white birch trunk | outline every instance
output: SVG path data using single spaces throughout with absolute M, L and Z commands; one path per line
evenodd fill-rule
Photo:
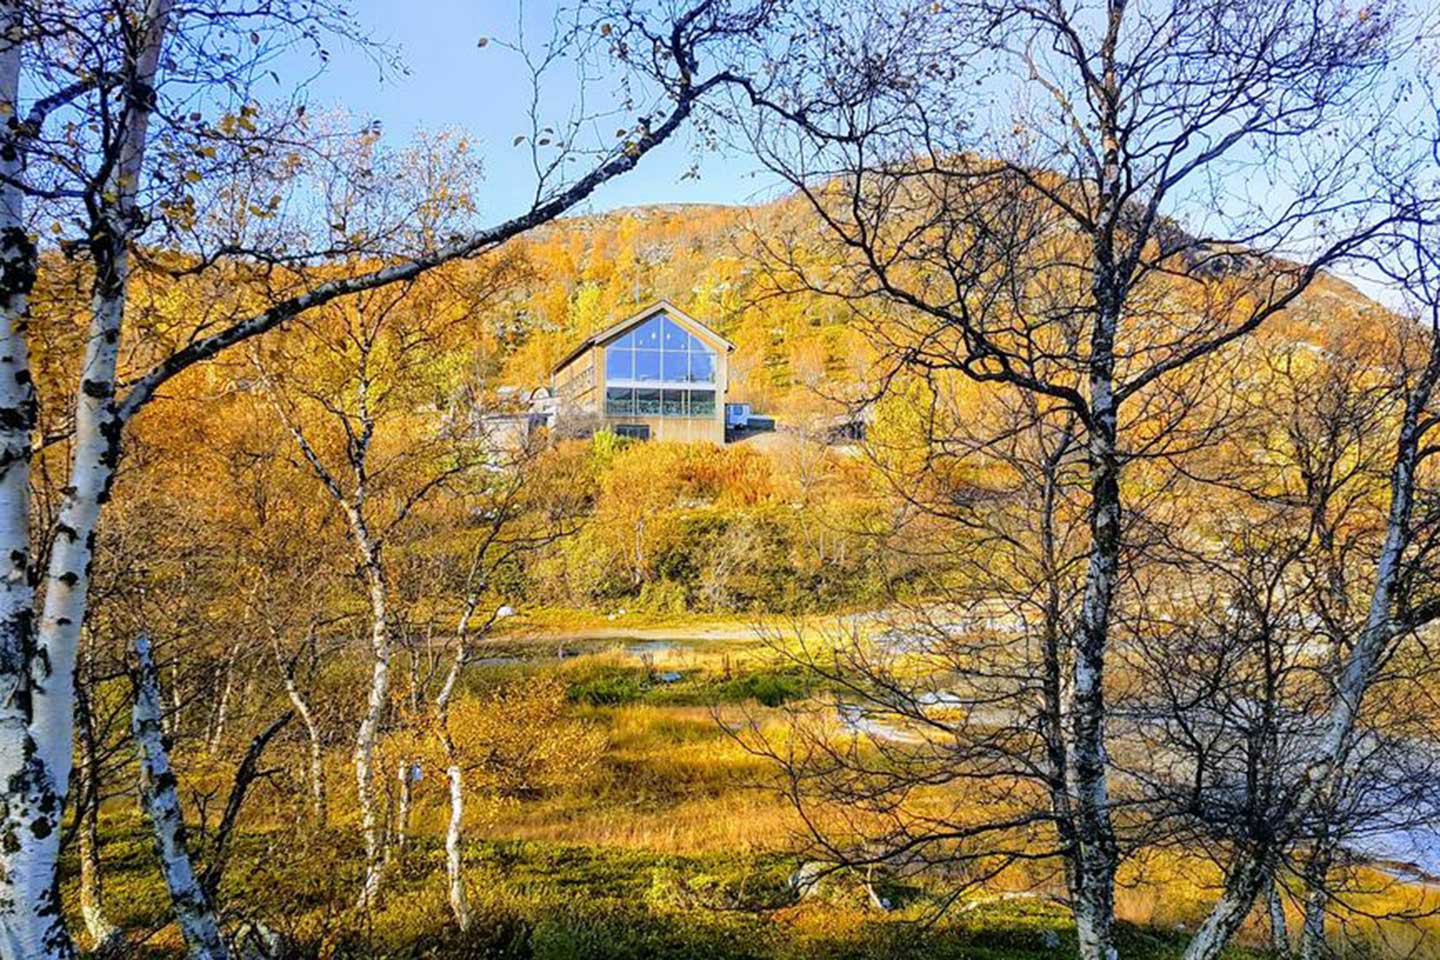
M 366 873 L 359 901 L 361 908 L 373 907 L 379 894 L 384 866 L 384 861 L 375 787 L 375 750 L 389 695 L 391 648 L 388 614 L 388 588 L 378 547 L 371 539 L 363 518 L 355 510 L 347 510 L 351 520 L 352 532 L 368 582 L 372 616 L 371 632 L 372 672 L 366 712 L 357 730 L 354 757 L 362 833 L 366 852 Z
M 298 424 L 289 417 L 283 405 L 272 396 L 274 410 L 291 433 L 306 462 L 343 511 L 359 567 L 366 582 L 371 611 L 371 631 L 372 673 L 365 712 L 357 729 L 353 755 L 362 835 L 366 856 L 366 872 L 356 906 L 363 910 L 372 908 L 377 901 L 385 866 L 385 851 L 375 787 L 375 753 L 390 691 L 390 669 L 393 647 L 389 617 L 389 589 L 382 558 L 383 542 L 374 537 L 364 511 L 369 493 L 366 483 L 366 459 L 373 430 L 366 399 L 366 387 L 362 379 L 359 398 L 362 438 L 349 450 L 349 465 L 355 476 L 354 491 L 348 495 L 322 461 Z
M 270 629 L 273 653 L 287 697 L 305 727 L 308 752 L 308 782 L 311 804 L 311 814 L 317 826 L 324 826 L 328 817 L 326 781 L 322 736 L 318 723 L 310 706 L 296 681 L 295 671 L 296 663 L 294 659 L 287 661 L 282 654 L 278 630 L 272 625 Z M 306 643 L 313 642 L 315 628 L 312 624 Z
M 80 630 L 85 616 L 90 567 L 101 506 L 108 499 L 118 455 L 121 424 L 114 403 L 117 358 L 129 276 L 129 246 L 153 100 L 143 93 L 153 87 L 172 0 L 147 0 L 142 40 L 133 67 L 132 85 L 140 92 L 127 101 L 123 136 L 109 193 L 115 198 L 94 228 L 102 234 L 91 243 L 96 260 L 89 327 L 76 398 L 69 483 L 56 524 L 56 536 L 45 580 L 45 601 L 39 625 L 39 651 L 31 670 L 36 682 L 34 732 L 42 760 L 53 771 L 58 790 L 63 796 L 69 783 L 73 729 L 73 674 Z
M 89 800 L 82 812 L 78 838 L 78 855 L 80 863 L 79 896 L 81 917 L 91 941 L 91 953 L 105 953 L 117 946 L 122 934 L 106 917 L 103 904 L 101 863 L 99 857 L 98 816 L 98 800 Z
M 28 357 L 29 296 L 37 270 L 37 251 L 26 230 L 22 193 L 15 184 L 24 173 L 21 151 L 11 126 L 0 140 L 0 171 L 8 180 L 0 184 L 0 548 L 5 556 L 0 562 L 0 781 L 8 785 L 0 821 L 0 954 L 9 958 L 59 958 L 74 953 L 60 915 L 54 877 L 63 789 L 56 788 L 53 773 L 39 758 L 30 724 L 32 708 L 28 658 L 33 641 L 34 596 L 28 573 L 30 561 L 30 455 L 37 410 Z M 19 3 L 0 2 L 0 107 L 10 122 L 18 120 L 22 50 L 11 34 L 20 20 Z
M 1075 891 L 1073 906 L 1082 960 L 1113 960 L 1114 881 L 1118 858 L 1108 798 L 1104 675 L 1112 601 L 1118 580 L 1121 539 L 1121 511 L 1117 441 L 1117 405 L 1113 390 L 1113 335 L 1118 312 L 1102 311 L 1094 338 L 1090 384 L 1091 423 L 1089 442 L 1091 548 L 1074 656 L 1070 711 L 1072 731 L 1071 782 L 1074 791 Z
M 132 728 L 140 759 L 142 800 L 152 824 L 156 849 L 175 914 L 191 960 L 226 960 L 227 952 L 213 909 L 194 871 L 185 842 L 186 831 L 176 789 L 176 778 L 171 768 L 161 722 L 163 712 L 157 674 L 148 638 L 143 635 L 137 639 L 135 646 L 140 665 Z
M 462 932 L 468 931 L 472 921 L 464 881 L 463 843 L 464 792 L 463 773 L 458 751 L 448 728 L 449 705 L 461 672 L 468 659 L 468 633 L 471 620 L 479 602 L 479 592 L 472 592 L 467 599 L 457 626 L 455 641 L 455 655 L 435 702 L 436 723 L 447 760 L 450 812 L 445 841 L 448 897 L 457 925 Z M 508 607 L 503 607 L 490 618 L 485 629 L 500 616 L 508 615 Z
M 406 757 L 401 763 L 397 772 L 399 787 L 398 803 L 396 813 L 393 843 L 386 856 L 387 860 L 393 858 L 402 861 L 408 842 L 408 836 L 413 798 L 414 762 Z
M 319 729 L 308 703 L 300 692 L 291 673 L 285 670 L 284 681 L 287 696 L 306 729 L 308 754 L 308 778 L 311 797 L 311 812 L 317 825 L 323 826 L 327 819 L 327 804 L 323 746 Z
M 458 927 L 463 932 L 467 932 L 471 923 L 471 919 L 463 876 L 463 836 L 464 792 L 462 772 L 458 763 L 452 758 L 447 770 L 449 787 L 450 811 L 445 843 L 449 902 Z
M 317 826 L 325 826 L 328 820 L 328 801 L 323 746 L 320 734 L 311 714 L 307 711 L 300 713 L 307 732 L 309 759 L 309 783 L 311 794 L 311 807 L 312 815 Z
M 185 711 L 185 703 L 182 691 L 182 679 L 179 665 L 177 661 L 171 665 L 171 708 L 166 718 L 167 724 L 167 733 L 174 735 L 179 734 L 183 728 L 183 723 Z
M 1301 960 L 1326 960 L 1330 955 L 1325 932 L 1327 897 L 1326 887 L 1332 855 L 1328 837 L 1320 837 L 1305 871 L 1306 886 L 1299 952 Z
M 1268 881 L 1267 895 L 1271 948 L 1273 953 L 1280 957 L 1288 957 L 1291 950 L 1287 919 L 1279 885 L 1273 875 Z
M 1228 944 L 1251 911 L 1257 896 L 1263 888 L 1270 870 L 1269 864 L 1255 858 L 1247 858 L 1232 867 L 1220 896 L 1186 948 L 1185 957 L 1218 957 Z
M 223 671 L 224 679 L 221 688 L 221 693 L 216 705 L 215 712 L 212 716 L 209 734 L 207 738 L 206 749 L 208 753 L 216 753 L 223 738 L 227 720 L 228 708 L 233 686 L 235 663 L 235 655 L 233 651 L 224 660 Z
M 59 821 L 70 782 L 74 725 L 74 671 L 100 505 L 108 494 L 118 450 L 120 424 L 114 406 L 115 368 L 128 272 L 128 244 L 153 98 L 142 94 L 153 86 L 172 0 L 148 0 L 130 82 L 143 93 L 128 100 L 111 193 L 114 197 L 91 249 L 96 258 L 96 276 L 88 337 L 76 398 L 72 462 L 46 578 L 45 604 L 28 665 L 14 661 L 14 647 L 0 654 L 0 671 L 10 688 L 0 700 L 0 772 L 9 784 L 0 901 L 0 955 L 30 960 L 70 957 L 74 952 L 58 906 Z M 28 622 L 34 608 L 27 589 L 12 581 L 21 561 L 27 564 L 28 534 L 20 515 L 29 509 L 23 470 L 6 470 L 0 485 L 0 539 L 10 559 L 0 590 L 0 623 Z M 11 398 L 14 386 L 29 394 L 28 369 L 24 368 L 24 301 L 10 294 L 1 320 L 6 370 L 0 370 L 0 405 Z M 11 45 L 0 56 L 0 101 L 8 99 L 12 113 L 17 96 L 20 51 Z M 19 197 L 7 192 L 0 242 L 8 248 L 18 241 Z M 0 434 L 0 447 L 11 453 L 20 451 L 19 421 Z M 19 153 L 11 142 L 0 160 L 19 172 Z M 28 681 L 29 732 L 18 726 L 25 711 L 25 677 Z
M 1306 891 L 1305 908 L 1301 937 L 1300 960 L 1327 960 L 1329 952 L 1325 934 L 1326 898 L 1324 890 L 1319 888 Z

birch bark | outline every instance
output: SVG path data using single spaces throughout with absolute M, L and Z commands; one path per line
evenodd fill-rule
M 464 789 L 461 767 L 452 759 L 447 771 L 449 789 L 450 809 L 445 842 L 448 891 L 448 899 L 458 927 L 463 933 L 469 930 L 471 919 L 463 874 L 463 839 Z
M 468 930 L 472 921 L 464 880 L 463 843 L 464 792 L 463 769 L 458 751 L 449 727 L 449 707 L 460 674 L 468 660 L 470 624 L 480 601 L 479 593 L 472 591 L 467 600 L 457 625 L 454 658 L 434 702 L 436 727 L 446 757 L 450 807 L 445 841 L 448 897 L 457 926 L 463 932 Z M 502 606 L 493 613 L 480 630 L 484 633 L 499 619 L 510 615 L 513 611 L 507 606 Z M 472 583 L 476 572 L 472 566 Z
M 315 717 L 295 678 L 296 666 L 294 658 L 288 661 L 281 654 L 278 633 L 272 628 L 272 644 L 286 694 L 306 730 L 308 753 L 308 784 L 311 795 L 311 812 L 316 825 L 323 826 L 328 817 L 322 735 Z M 309 639 L 313 640 L 313 628 Z
M 1076 642 L 1071 700 L 1072 746 L 1071 755 L 1077 851 L 1075 913 L 1082 960 L 1109 960 L 1113 957 L 1114 881 L 1118 856 L 1111 818 L 1107 779 L 1105 673 L 1112 604 L 1119 571 L 1121 540 L 1121 507 L 1117 437 L 1118 404 L 1113 385 L 1114 343 L 1119 317 L 1118 294 L 1097 280 L 1097 300 L 1100 304 L 1091 349 L 1089 454 L 1091 547 Z
M 29 499 L 31 440 L 38 413 L 28 360 L 29 297 L 37 272 L 37 251 L 25 228 L 23 194 L 17 185 L 24 172 L 22 154 L 12 127 L 6 127 L 0 150 L 0 246 L 0 547 L 5 551 L 0 566 L 0 781 L 9 784 L 0 818 L 0 840 L 7 851 L 0 875 L 0 900 L 11 905 L 0 911 L 0 955 L 9 958 L 70 956 L 73 950 L 60 918 L 54 877 L 63 789 L 57 787 L 52 770 L 39 757 L 30 723 L 33 709 L 28 663 L 34 644 L 34 596 L 29 577 L 30 553 Z M 21 60 L 19 3 L 0 2 L 0 110 L 9 118 L 18 117 Z
M 1329 955 L 1325 934 L 1326 896 L 1323 888 L 1314 888 L 1306 892 L 1303 923 L 1301 934 L 1300 960 L 1325 960 Z
M 223 680 L 221 692 L 212 715 L 206 743 L 206 751 L 213 754 L 218 750 L 224 736 L 234 679 L 236 652 L 233 648 L 224 659 L 221 669 Z
M 312 472 L 342 512 L 358 566 L 365 583 L 370 609 L 371 676 L 365 712 L 357 728 L 352 758 L 355 771 L 362 837 L 366 854 L 366 870 L 357 904 L 360 909 L 371 909 L 377 902 L 386 863 L 375 779 L 375 755 L 390 693 L 390 671 L 393 649 L 389 585 L 383 558 L 383 540 L 373 532 L 366 509 L 370 498 L 368 456 L 375 426 L 368 403 L 368 385 L 363 378 L 358 390 L 357 419 L 361 425 L 347 449 L 346 466 L 353 476 L 353 487 L 347 492 L 319 455 L 302 428 L 271 389 L 271 406 L 291 435 Z
M 391 642 L 388 609 L 388 585 L 382 564 L 380 548 L 371 536 L 363 516 L 358 510 L 347 507 L 353 538 L 369 588 L 372 620 L 371 626 L 372 670 L 366 712 L 357 730 L 354 759 L 362 832 L 366 853 L 366 872 L 359 903 L 366 908 L 373 906 L 378 898 L 384 866 L 383 850 L 375 785 L 375 752 L 389 694 L 390 678 Z
M 1299 951 L 1300 960 L 1325 960 L 1330 954 L 1325 933 L 1327 901 L 1326 885 L 1333 855 L 1330 838 L 1322 834 L 1316 841 L 1305 870 L 1305 892 Z
M 227 960 L 228 954 L 212 907 L 193 868 L 186 845 L 186 830 L 176 790 L 176 778 L 171 768 L 161 722 L 163 711 L 158 679 L 148 638 L 142 635 L 134 644 L 140 664 L 132 728 L 140 758 L 142 802 L 152 823 L 156 848 L 175 914 L 191 960 Z
M 393 843 L 386 849 L 386 862 L 393 860 L 403 862 L 405 852 L 407 848 L 413 798 L 413 788 L 417 762 L 411 757 L 402 758 L 397 771 L 398 789 L 398 802 L 396 810 Z
M 129 245 L 136 220 L 136 196 L 143 163 L 149 120 L 154 107 L 154 81 L 169 18 L 171 0 L 148 0 L 134 61 L 129 67 L 131 90 L 121 122 L 116 166 L 103 194 L 110 197 L 92 230 L 91 249 L 95 264 L 90 321 L 76 399 L 70 476 L 56 525 L 56 535 L 45 579 L 45 598 L 36 641 L 28 661 L 32 688 L 30 734 L 33 741 L 33 760 L 48 776 L 54 812 L 57 818 L 70 784 L 74 722 L 74 671 L 100 509 L 109 493 L 119 450 L 120 423 L 114 403 L 116 365 L 129 267 Z M 26 889 L 15 890 L 11 915 L 52 911 L 56 894 L 41 895 L 34 885 L 55 883 L 59 852 L 59 831 L 51 829 L 29 849 L 7 856 L 7 873 L 12 885 L 18 876 Z M 71 956 L 72 949 L 56 909 L 45 922 L 52 933 L 37 942 L 32 936 L 16 955 L 35 958 Z
M 114 404 L 115 368 L 128 272 L 128 247 L 136 219 L 135 203 L 154 98 L 154 82 L 168 23 L 171 0 L 147 0 L 133 61 L 126 64 L 131 89 L 120 125 L 116 165 L 102 192 L 103 213 L 94 225 L 91 245 L 96 267 L 89 328 L 76 399 L 72 462 L 45 581 L 45 602 L 37 633 L 31 634 L 35 595 L 29 585 L 28 464 L 36 411 L 27 353 L 28 296 L 36 274 L 36 252 L 26 233 L 19 185 L 24 172 L 16 112 L 21 62 L 19 4 L 0 6 L 5 46 L 0 52 L 0 104 L 13 120 L 0 153 L 0 170 L 9 178 L 0 189 L 0 443 L 0 538 L 7 555 L 0 583 L 0 767 L 6 784 L 4 864 L 0 876 L 0 956 L 30 960 L 71 957 L 74 951 L 58 903 L 59 820 L 69 788 L 74 727 L 74 672 L 100 506 L 110 491 L 121 428 Z
M 90 318 L 76 399 L 70 479 L 56 525 L 57 534 L 45 578 L 45 597 L 32 673 L 36 681 L 34 732 L 41 759 L 54 773 L 58 791 L 63 795 L 68 785 L 71 764 L 70 747 L 73 731 L 73 674 L 101 505 L 108 499 L 119 452 L 121 423 L 115 405 L 116 369 L 130 268 L 129 249 L 139 216 L 136 201 L 145 155 L 148 127 L 155 104 L 154 82 L 173 0 L 148 0 L 132 73 L 132 92 L 126 102 L 115 168 L 105 193 L 112 197 L 94 225 L 90 248 L 95 259 Z
M 1273 874 L 1267 882 L 1266 894 L 1272 952 L 1279 957 L 1288 957 L 1291 950 L 1287 919 L 1279 885 Z

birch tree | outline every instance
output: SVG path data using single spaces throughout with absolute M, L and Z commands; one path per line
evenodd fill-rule
M 916 597 L 894 596 L 870 631 L 836 631 L 816 639 L 780 637 L 775 652 L 838 691 L 837 702 L 791 706 L 793 743 L 763 736 L 758 723 L 739 734 L 743 744 L 781 766 L 786 797 L 799 808 L 807 833 L 803 857 L 836 869 L 885 872 L 900 878 L 936 869 L 958 878 L 948 895 L 959 900 L 1010 867 L 1058 862 L 1069 890 L 1077 867 L 1071 846 L 1064 699 L 1071 653 L 1064 641 L 1083 582 L 1085 559 L 1083 465 L 1077 420 L 1030 394 L 996 397 L 962 386 L 952 392 L 913 382 L 882 399 L 862 445 L 878 482 L 889 494 L 871 533 L 875 553 L 909 560 Z
M 3 135 L 3 260 L 4 410 L 0 439 L 5 459 L 0 501 L 7 558 L 0 644 L 0 774 L 6 782 L 0 956 L 33 958 L 70 956 L 73 951 L 57 899 L 58 824 L 69 793 L 74 706 L 73 674 L 102 505 L 110 496 L 125 429 L 175 376 L 331 300 L 417 278 L 444 262 L 481 255 L 560 215 L 636 165 L 686 124 L 699 101 L 720 83 L 710 59 L 725 45 L 763 26 L 771 5 L 700 1 L 666 18 L 665 43 L 647 64 L 622 111 L 635 118 L 617 142 L 591 146 L 583 107 L 543 151 L 534 194 L 520 213 L 490 224 L 467 223 L 458 234 L 394 243 L 398 228 L 377 239 L 335 231 L 344 251 L 371 253 L 376 259 L 356 273 L 318 275 L 311 269 L 334 250 L 334 238 L 304 234 L 303 215 L 286 219 L 274 183 L 300 183 L 294 170 L 323 168 L 321 152 L 287 147 L 308 142 L 298 101 L 266 114 L 251 98 L 249 84 L 281 48 L 301 44 L 321 55 L 324 37 L 361 37 L 339 6 L 323 3 L 244 5 L 96 0 L 41 4 L 16 0 L 0 7 L 6 29 L 0 58 L 0 105 L 11 117 Z M 32 589 L 28 465 L 37 404 L 28 363 L 27 299 L 43 262 L 36 224 L 57 225 L 56 243 L 84 258 L 92 273 L 88 330 L 68 397 L 73 411 L 68 473 L 39 590 Z M 253 275 L 283 267 L 290 279 L 260 306 L 236 297 L 174 338 L 162 336 L 145 351 L 126 350 L 127 297 L 134 293 L 136 270 L 193 275 L 217 266 Z M 614 53 L 598 22 L 587 19 L 560 33 L 538 65 Z M 163 247 L 187 251 L 178 258 L 148 255 Z
M 470 928 L 471 916 L 464 878 L 465 810 L 467 761 L 452 729 L 451 707 L 458 685 L 475 649 L 502 620 L 516 614 L 514 609 L 506 603 L 496 581 L 503 570 L 576 531 L 584 489 L 566 469 L 548 470 L 549 451 L 533 444 L 491 460 L 502 469 L 488 471 L 468 498 L 483 521 L 471 534 L 471 556 L 463 588 L 463 599 L 448 653 L 450 662 L 442 675 L 430 677 L 439 685 L 427 684 L 421 693 L 433 694 L 427 726 L 439 744 L 445 765 L 449 810 L 445 836 L 447 895 L 455 921 L 462 933 Z M 486 602 L 492 604 L 487 612 L 480 612 Z
M 141 756 L 141 788 L 142 802 L 151 820 L 162 871 L 189 955 L 194 960 L 226 960 L 228 952 L 211 899 L 201 884 L 187 848 L 183 812 L 178 798 L 176 777 L 172 770 L 161 726 L 161 716 L 164 710 L 150 640 L 142 635 L 135 644 L 139 668 L 134 716 L 134 737 Z
M 1329 860 L 1345 827 L 1346 792 L 1354 793 L 1375 735 L 1366 722 L 1366 698 L 1408 659 L 1400 655 L 1405 643 L 1440 616 L 1440 605 L 1433 593 L 1436 564 L 1432 496 L 1436 389 L 1440 379 L 1440 247 L 1437 243 L 1436 135 L 1434 106 L 1424 121 L 1420 163 L 1410 167 L 1384 160 L 1377 163 L 1377 173 L 1396 201 L 1411 201 L 1393 229 L 1378 237 L 1371 253 L 1376 271 L 1393 284 L 1401 298 L 1401 354 L 1396 361 L 1402 373 L 1387 468 L 1385 507 L 1379 540 L 1368 560 L 1368 597 L 1337 655 L 1327 699 L 1315 712 L 1318 727 L 1288 779 L 1290 785 L 1270 823 L 1246 832 L 1225 860 L 1225 883 L 1219 898 L 1187 948 L 1186 960 L 1212 960 L 1228 945 L 1288 846 L 1320 815 L 1329 834 L 1311 845 L 1316 857 L 1305 874 L 1318 901 L 1307 904 L 1303 951 L 1313 954 L 1322 935 Z M 1405 768 L 1394 756 L 1380 760 L 1389 769 Z
M 310 471 L 343 516 L 369 609 L 370 680 L 364 712 L 354 737 L 354 764 L 367 868 L 360 897 L 361 908 L 373 906 L 379 893 L 386 851 L 382 835 L 376 785 L 376 752 L 391 696 L 398 614 L 390 556 L 415 511 L 478 465 L 464 440 L 415 415 L 418 367 L 437 360 L 445 325 L 428 325 L 409 308 L 402 288 L 360 295 L 347 307 L 315 314 L 319 323 L 301 322 L 312 335 L 299 344 L 306 351 L 334 342 L 330 374 L 306 367 L 298 356 L 264 361 L 260 369 L 276 411 Z M 285 369 L 283 382 L 271 370 Z M 401 776 L 408 779 L 409 763 L 404 763 Z M 329 318 L 339 330 L 323 323 Z
M 1178 382 L 1297 302 L 1318 276 L 1372 235 L 1391 212 L 1370 210 L 1358 184 L 1391 106 L 1390 68 L 1414 48 L 1387 8 L 1356 13 L 1327 0 L 1203 2 L 1020 3 L 979 1 L 922 7 L 898 5 L 870 19 L 838 14 L 766 51 L 766 61 L 781 65 L 764 80 L 743 82 L 750 143 L 805 197 L 849 267 L 822 273 L 793 257 L 780 237 L 767 250 L 782 288 L 832 294 L 856 305 L 859 320 L 885 304 L 888 323 L 870 327 L 884 361 L 876 379 L 904 369 L 924 378 L 951 371 L 1001 390 L 1034 393 L 1074 415 L 1085 455 L 1088 555 L 1080 596 L 1067 636 L 1064 790 L 1074 870 L 1069 894 L 1086 960 L 1104 960 L 1114 952 L 1114 881 L 1123 852 L 1112 815 L 1107 687 L 1113 628 L 1133 554 L 1127 546 L 1127 475 L 1150 436 L 1174 436 L 1191 404 L 1176 401 Z

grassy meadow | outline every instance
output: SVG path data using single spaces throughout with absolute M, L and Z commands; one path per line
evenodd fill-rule
M 834 873 L 802 897 L 790 881 L 801 861 L 802 823 L 777 788 L 776 771 L 726 731 L 751 723 L 770 736 L 784 736 L 788 707 L 826 697 L 799 669 L 781 662 L 750 624 L 634 617 L 604 620 L 571 634 L 556 633 L 542 616 L 525 631 L 493 639 L 478 654 L 460 697 L 483 700 L 490 691 L 557 681 L 564 689 L 563 723 L 587 737 L 573 770 L 518 792 L 497 791 L 467 804 L 466 878 L 476 922 L 467 935 L 456 932 L 445 900 L 443 835 L 447 813 L 442 774 L 429 769 L 415 790 L 408 842 L 393 855 L 382 905 L 362 913 L 353 904 L 363 870 L 347 744 L 340 738 L 329 751 L 330 817 L 319 827 L 296 810 L 300 785 L 285 781 L 299 738 L 278 741 L 266 758 L 273 771 L 254 787 L 219 897 L 233 917 L 261 919 L 304 957 L 717 958 L 1018 958 L 1063 956 L 1074 948 L 1074 929 L 1064 908 L 1049 896 L 1059 887 L 1051 863 L 1017 866 L 952 904 L 942 878 L 909 878 L 885 891 L 889 909 L 875 907 L 860 876 Z M 129 795 L 106 802 L 100 819 L 105 906 L 111 921 L 132 932 L 132 956 L 171 957 L 183 954 L 146 825 Z M 1118 896 L 1127 957 L 1178 957 L 1188 925 L 1203 915 L 1215 876 L 1208 866 L 1163 851 L 1132 860 Z M 181 794 L 198 827 L 197 848 L 213 828 L 235 758 L 223 753 L 181 767 Z M 1264 929 L 1257 921 L 1236 953 L 1263 953 Z M 1423 949 L 1420 929 L 1375 931 Z M 63 883 L 76 884 L 73 850 Z

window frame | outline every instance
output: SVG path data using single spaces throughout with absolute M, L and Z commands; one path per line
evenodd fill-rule
M 653 315 L 604 346 L 607 391 L 606 402 L 607 416 L 665 417 L 675 419 L 709 419 L 719 406 L 719 351 L 666 311 Z M 630 389 L 629 413 L 610 413 L 611 390 Z M 709 396 L 708 412 L 696 414 L 693 399 L 695 393 Z M 629 376 L 613 376 L 612 370 L 621 373 L 628 371 Z
M 605 401 L 605 416 L 634 416 L 636 403 L 635 396 L 635 388 L 622 386 L 618 387 L 612 386 L 607 383 Z M 622 401 L 623 408 L 616 408 L 616 401 Z M 627 394 L 622 400 L 615 395 L 620 393 Z
M 715 417 L 718 404 L 718 389 L 693 389 L 687 391 L 687 416 L 691 419 L 710 419 Z M 695 398 L 696 394 L 709 394 L 709 412 L 701 413 L 696 413 Z
M 653 416 L 662 416 L 663 404 L 663 389 L 656 387 L 636 387 L 634 391 L 634 416 L 640 417 Z

